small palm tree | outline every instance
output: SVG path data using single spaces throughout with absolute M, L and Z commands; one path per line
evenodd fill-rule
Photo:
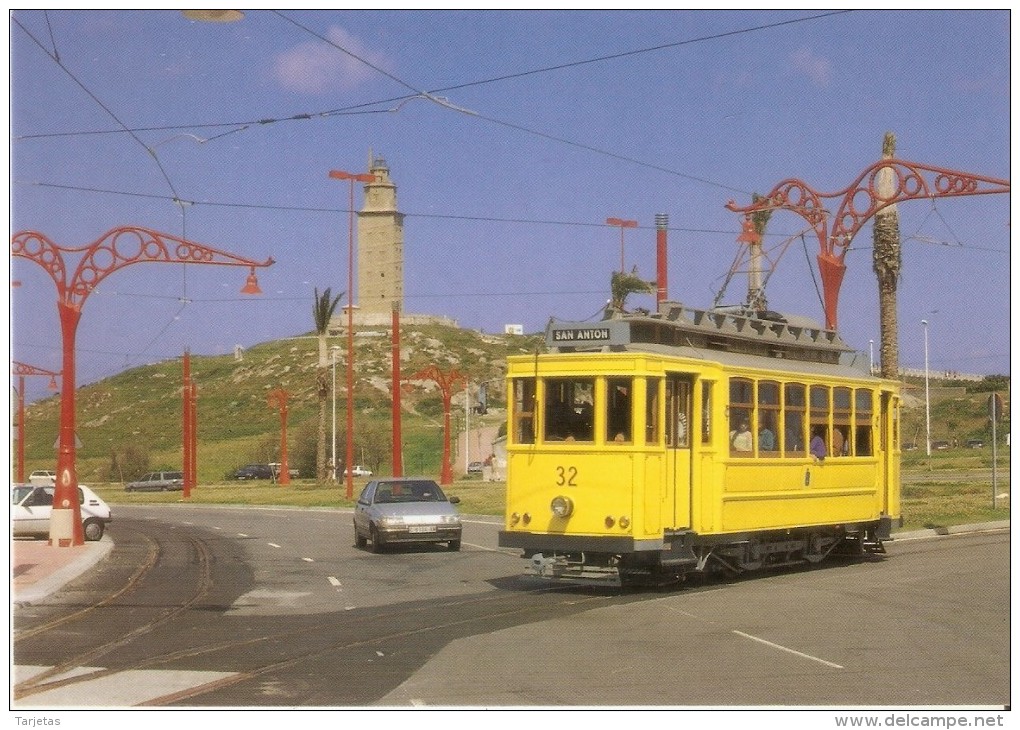
M 629 273 L 613 271 L 611 279 L 611 295 L 610 308 L 616 312 L 624 312 L 626 299 L 630 294 L 639 293 L 655 293 L 655 284 L 641 279 L 637 274 L 636 267 Z
M 331 393 L 331 383 L 329 377 L 329 365 L 327 339 L 328 326 L 343 294 L 332 297 L 330 288 L 326 288 L 321 295 L 316 287 L 313 309 L 313 318 L 318 341 L 318 363 L 316 371 L 316 389 L 319 405 L 319 413 L 317 435 L 316 476 L 318 481 L 322 482 L 326 480 L 328 471 L 326 441 L 327 407 Z
M 882 377 L 895 378 L 898 374 L 898 346 L 897 291 L 902 262 L 902 249 L 897 208 L 894 203 L 876 212 L 873 230 L 873 268 L 878 278 L 880 330 L 880 369 Z M 877 185 L 879 196 L 890 200 L 895 194 L 894 169 L 885 166 L 878 171 Z M 892 159 L 895 155 L 895 135 L 890 132 L 885 135 L 883 143 L 883 159 Z

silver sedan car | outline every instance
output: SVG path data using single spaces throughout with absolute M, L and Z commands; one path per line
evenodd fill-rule
M 459 503 L 459 498 L 446 496 L 437 483 L 427 478 L 381 478 L 370 481 L 362 491 L 355 506 L 354 517 L 355 540 L 357 547 L 364 548 L 370 541 L 373 552 L 379 552 L 388 544 L 447 542 L 449 550 L 458 551 L 461 545 L 462 527 L 460 518 L 453 505 Z

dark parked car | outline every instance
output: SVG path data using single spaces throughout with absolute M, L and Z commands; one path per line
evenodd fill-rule
M 240 468 L 234 472 L 233 477 L 240 480 L 269 479 L 273 479 L 275 475 L 273 470 L 269 464 L 249 464 Z
M 131 482 L 125 485 L 125 491 L 160 491 L 183 490 L 183 474 L 179 471 L 159 471 L 147 473 L 139 480 Z
M 446 542 L 450 551 L 460 550 L 462 531 L 461 519 L 453 505 L 460 502 L 458 497 L 448 498 L 434 481 L 423 478 L 393 478 L 370 481 L 359 496 L 354 513 L 354 529 L 356 546 L 363 548 L 371 541 L 373 552 L 380 552 L 384 546 L 396 543 L 419 543 Z

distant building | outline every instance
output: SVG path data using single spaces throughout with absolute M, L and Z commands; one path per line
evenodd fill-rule
M 373 319 L 381 314 L 386 322 L 391 317 L 394 303 L 403 311 L 403 214 L 397 210 L 396 186 L 390 178 L 386 160 L 370 155 L 369 170 L 376 178 L 375 182 L 364 184 L 364 205 L 358 213 L 357 315 Z
M 523 325 L 519 324 L 506 324 L 505 327 L 504 333 L 511 335 L 523 335 L 524 333 Z
M 406 313 L 403 302 L 404 292 L 403 280 L 404 216 L 397 208 L 396 187 L 390 176 L 386 160 L 369 152 L 369 170 L 376 178 L 374 182 L 364 184 L 364 198 L 362 208 L 357 214 L 358 220 L 357 227 L 356 302 L 353 307 L 353 319 L 356 327 L 363 326 L 377 327 L 391 325 L 394 305 L 399 306 L 401 324 L 438 324 L 454 327 L 458 326 L 456 320 L 447 317 Z M 345 301 L 330 321 L 328 332 L 335 335 L 345 330 L 347 319 L 347 305 Z M 347 273 L 345 264 L 341 273 Z

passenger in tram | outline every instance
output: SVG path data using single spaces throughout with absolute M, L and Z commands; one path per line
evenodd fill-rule
M 813 431 L 812 438 L 810 442 L 809 449 L 812 456 L 819 461 L 823 461 L 827 453 L 827 449 L 824 438 L 824 427 L 816 427 Z
M 752 435 L 747 421 L 741 421 L 739 427 L 730 434 L 730 441 L 733 452 L 749 452 L 753 449 Z

